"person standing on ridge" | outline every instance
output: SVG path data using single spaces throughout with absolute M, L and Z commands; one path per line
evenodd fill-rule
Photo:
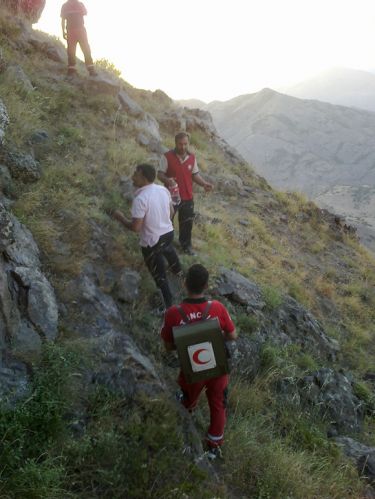
M 214 300 L 210 304 L 204 294 L 208 286 L 209 273 L 202 264 L 194 264 L 188 269 L 185 280 L 185 285 L 188 296 L 179 306 L 173 306 L 165 311 L 164 322 L 160 334 L 167 352 L 172 352 L 175 348 L 173 336 L 173 327 L 184 324 L 184 320 L 179 309 L 180 306 L 190 324 L 201 319 L 209 304 L 209 313 L 208 318 L 218 317 L 225 341 L 231 341 L 237 338 L 235 327 L 227 310 L 223 304 Z M 181 370 L 177 381 L 182 391 L 182 404 L 191 412 L 196 406 L 201 392 L 205 389 L 210 411 L 210 423 L 206 438 L 209 459 L 214 459 L 221 456 L 221 446 L 223 442 L 226 417 L 227 388 L 229 380 L 228 374 L 188 384 Z
M 136 168 L 132 178 L 134 186 L 138 188 L 133 201 L 131 211 L 132 219 L 128 221 L 120 210 L 116 210 L 112 213 L 112 217 L 119 221 L 123 226 L 129 230 L 140 233 L 140 244 L 144 260 L 149 270 L 162 294 L 166 309 L 173 304 L 173 298 L 166 274 L 164 258 L 168 261 L 170 270 L 178 276 L 182 276 L 182 270 L 178 256 L 172 244 L 174 233 L 171 218 L 173 214 L 173 208 L 170 193 L 165 187 L 155 184 L 156 171 L 152 165 L 140 164 Z
M 178 212 L 179 228 L 179 240 L 183 251 L 187 254 L 194 255 L 191 241 L 194 216 L 193 183 L 194 182 L 203 187 L 206 192 L 213 190 L 213 185 L 202 178 L 199 171 L 195 155 L 188 151 L 189 143 L 189 134 L 185 132 L 180 132 L 175 137 L 175 148 L 165 153 L 161 159 L 158 174 L 158 178 L 168 188 L 173 186 L 175 181 L 178 184 L 181 201 L 177 208 Z
M 63 37 L 67 42 L 68 68 L 68 75 L 76 75 L 76 49 L 78 42 L 84 55 L 85 63 L 90 76 L 96 76 L 96 72 L 94 66 L 91 54 L 91 50 L 88 42 L 87 33 L 84 24 L 84 16 L 87 15 L 87 11 L 83 3 L 76 0 L 67 0 L 63 5 L 61 11 L 61 22 Z

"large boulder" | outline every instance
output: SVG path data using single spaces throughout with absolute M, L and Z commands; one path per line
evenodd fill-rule
M 360 476 L 364 477 L 371 485 L 375 486 L 375 447 L 370 447 L 359 442 L 349 437 L 342 437 L 335 437 L 335 442 L 341 447 L 345 454 L 355 462 Z
M 26 19 L 32 23 L 36 23 L 40 18 L 45 6 L 46 0 L 1 0 L 0 4 L 5 5 L 10 11 L 16 15 L 21 16 Z
M 35 182 L 39 180 L 41 176 L 41 168 L 39 163 L 29 154 L 22 153 L 17 151 L 4 151 L 2 157 L 4 164 L 8 167 L 12 177 L 20 180 L 26 183 L 30 183 Z
M 289 378 L 282 380 L 279 385 L 279 390 L 280 394 L 295 402 L 299 400 L 301 404 L 308 406 L 319 412 L 324 419 L 330 423 L 329 435 L 358 432 L 361 430 L 365 413 L 365 409 L 363 404 L 354 393 L 352 382 L 349 376 L 329 368 L 323 368 L 308 375 L 298 380 Z
M 322 326 L 309 311 L 288 295 L 283 296 L 279 304 L 272 309 L 267 308 L 261 288 L 256 284 L 233 270 L 221 268 L 217 281 L 215 292 L 217 295 L 226 297 L 237 306 L 239 310 L 256 319 L 258 327 L 253 340 L 262 343 L 270 342 L 279 346 L 286 346 L 292 344 L 299 345 L 305 351 L 312 353 L 318 357 L 326 359 L 334 359 L 337 355 L 339 348 L 336 341 L 327 336 Z

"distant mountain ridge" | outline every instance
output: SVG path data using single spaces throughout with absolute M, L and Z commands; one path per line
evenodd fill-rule
M 374 145 L 375 113 L 357 109 L 329 104 L 313 100 L 304 100 L 279 93 L 270 89 L 264 89 L 257 93 L 239 96 L 226 102 L 215 101 L 205 106 L 212 116 L 219 133 L 249 161 L 254 164 L 258 172 L 262 175 L 274 186 L 283 190 L 297 190 L 305 193 L 321 205 L 347 217 L 354 223 L 365 228 L 371 240 L 375 234 L 375 214 L 370 209 L 369 196 L 372 200 L 372 191 L 361 199 L 361 193 L 365 192 L 364 186 L 375 185 L 375 152 Z M 346 190 L 346 201 L 343 206 L 342 191 L 337 204 L 338 196 L 329 193 L 340 186 L 346 186 L 356 189 L 356 198 L 361 210 L 353 212 L 350 190 Z
M 359 108 L 375 112 L 375 74 L 366 71 L 356 70 L 345 68 L 333 68 L 322 72 L 314 77 L 301 82 L 295 85 L 279 89 L 283 93 L 292 96 L 304 99 L 314 99 L 333 104 Z

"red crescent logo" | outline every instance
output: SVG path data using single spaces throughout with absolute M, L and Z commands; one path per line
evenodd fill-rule
M 193 362 L 199 365 L 204 365 L 210 362 L 210 360 L 206 361 L 202 361 L 199 359 L 199 355 L 203 352 L 207 352 L 207 349 L 199 349 L 193 354 L 192 359 L 193 357 Z

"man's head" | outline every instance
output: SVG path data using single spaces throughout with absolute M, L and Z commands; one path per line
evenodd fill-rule
M 177 154 L 181 155 L 182 156 L 186 155 L 188 149 L 189 143 L 189 134 L 185 132 L 179 132 L 175 137 L 175 147 Z
M 152 165 L 146 164 L 138 164 L 133 174 L 132 179 L 134 186 L 139 188 L 154 182 L 156 175 L 155 169 Z
M 197 295 L 202 294 L 208 285 L 209 274 L 207 270 L 203 265 L 199 264 L 194 264 L 188 269 L 185 280 L 185 285 L 187 290 L 189 294 Z

